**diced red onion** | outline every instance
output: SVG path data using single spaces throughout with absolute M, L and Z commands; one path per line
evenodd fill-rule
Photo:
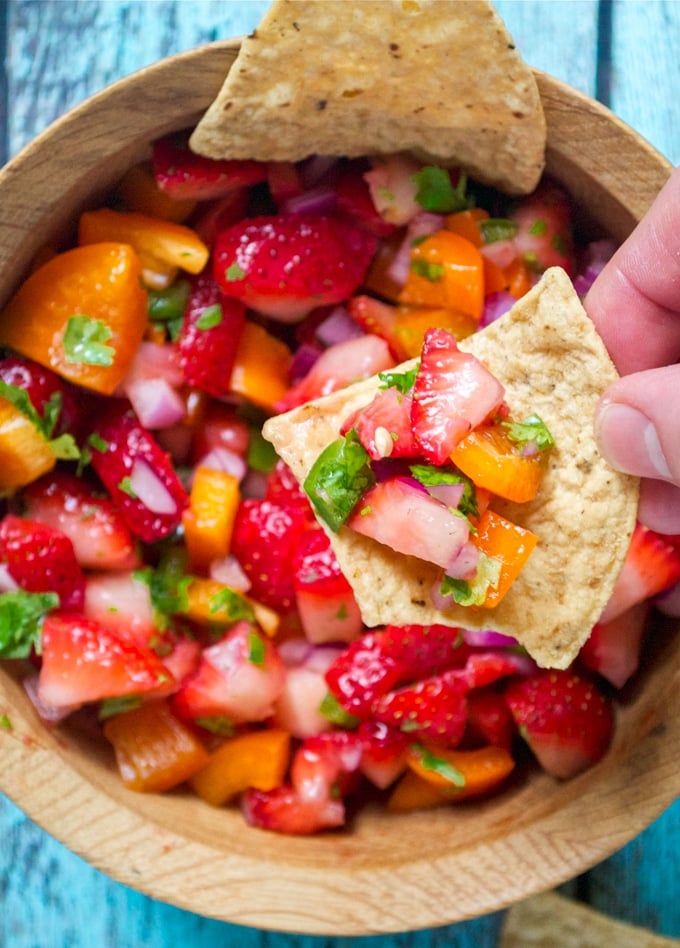
M 39 676 L 36 673 L 25 678 L 22 683 L 25 691 L 40 718 L 43 723 L 50 725 L 55 725 L 59 723 L 72 713 L 80 708 L 80 704 L 56 707 L 45 703 L 40 699 L 38 689 Z
M 254 470 L 249 470 L 242 481 L 240 487 L 240 491 L 242 499 L 264 499 L 267 488 L 267 475 L 262 472 Z
M 449 484 L 427 485 L 426 488 L 429 494 L 450 508 L 457 508 L 462 498 L 464 491 L 464 483 L 458 483 L 456 484 Z
M 333 211 L 337 202 L 336 193 L 325 184 L 306 191 L 301 194 L 292 196 L 281 204 L 281 213 L 299 214 L 304 213 L 327 213 Z
M 128 383 L 143 378 L 163 378 L 174 388 L 179 387 L 183 381 L 183 374 L 179 364 L 176 349 L 172 344 L 168 343 L 163 344 L 146 341 L 141 341 L 128 371 L 119 388 L 125 393 Z
M 611 240 L 601 240 L 590 243 L 586 249 L 583 268 L 574 279 L 574 288 L 579 296 L 584 297 L 616 249 L 616 245 Z
M 251 583 L 236 557 L 230 554 L 225 557 L 212 561 L 209 570 L 210 578 L 224 585 L 243 593 L 247 593 L 251 587 Z
M 315 333 L 317 340 L 326 347 L 363 335 L 362 329 L 350 315 L 345 306 L 336 306 L 318 326 Z
M 470 646 L 475 647 L 495 648 L 500 647 L 516 647 L 518 643 L 515 638 L 497 632 L 492 630 L 475 630 L 463 629 L 462 633 L 466 643 Z
M 159 377 L 154 378 L 140 378 L 126 384 L 125 391 L 142 425 L 151 430 L 170 427 L 180 421 L 186 415 L 186 407 L 184 401 L 166 379 Z
M 490 294 L 485 298 L 483 311 L 478 328 L 483 328 L 496 320 L 511 308 L 516 301 L 512 295 L 506 292 L 503 291 Z
M 484 245 L 479 249 L 483 256 L 500 268 L 504 269 L 512 263 L 518 255 L 517 247 L 513 238 L 509 238 L 497 241 Z
M 452 578 L 467 580 L 473 578 L 476 572 L 479 560 L 479 549 L 469 541 L 463 544 L 463 545 L 453 561 L 449 565 L 446 571 L 446 575 Z
M 288 667 L 294 667 L 303 665 L 312 651 L 313 647 L 304 637 L 296 637 L 284 641 L 279 645 L 278 650 L 279 655 L 284 664 Z
M 409 222 L 405 236 L 388 269 L 388 277 L 400 286 L 405 284 L 408 277 L 414 240 L 433 234 L 442 229 L 444 224 L 444 219 L 442 215 L 423 211 L 418 214 Z
M 297 348 L 292 361 L 289 375 L 291 386 L 299 383 L 309 372 L 323 351 L 322 345 L 309 342 L 304 342 Z
M 147 509 L 156 514 L 175 514 L 178 508 L 175 501 L 165 486 L 150 466 L 145 460 L 139 458 L 134 461 L 130 477 L 130 488 L 134 494 Z
M 7 564 L 0 564 L 0 593 L 11 592 L 19 588 L 17 583 L 11 575 L 7 566 Z
M 243 457 L 230 449 L 221 447 L 215 447 L 202 457 L 196 467 L 199 466 L 227 473 L 232 475 L 240 481 L 245 477 L 247 470 L 247 466 Z M 189 480 L 189 487 L 193 481 L 193 474 Z
M 325 156 L 315 155 L 302 163 L 299 170 L 302 181 L 305 188 L 309 189 L 314 186 L 332 170 L 333 170 L 338 163 L 338 159 L 333 156 Z

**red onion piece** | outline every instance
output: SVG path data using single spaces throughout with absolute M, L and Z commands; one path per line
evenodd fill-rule
M 298 214 L 303 213 L 328 213 L 334 210 L 337 200 L 335 192 L 327 186 L 323 185 L 291 197 L 282 203 L 281 208 L 282 213 Z
M 506 292 L 503 291 L 490 294 L 485 298 L 483 311 L 479 326 L 480 329 L 492 323 L 510 309 L 516 301 L 512 295 Z
M 310 189 L 331 172 L 340 160 L 333 156 L 323 156 L 315 155 L 303 162 L 299 169 L 299 172 L 305 189 Z
M 516 647 L 518 643 L 513 637 L 490 630 L 473 630 L 463 629 L 462 633 L 466 643 L 473 647 L 497 648 L 498 647 Z
M 404 238 L 388 269 L 388 277 L 401 286 L 405 283 L 408 277 L 414 240 L 433 234 L 442 229 L 444 225 L 444 219 L 442 215 L 421 211 L 410 221 Z
M 39 677 L 36 673 L 25 678 L 22 683 L 25 691 L 42 722 L 48 725 L 55 725 L 59 723 L 72 713 L 80 708 L 80 704 L 56 707 L 45 703 L 40 699 L 38 689 Z
M 227 555 L 226 557 L 213 561 L 210 565 L 209 572 L 210 578 L 241 593 L 247 593 L 251 586 L 251 582 L 234 555 Z
M 139 378 L 126 384 L 125 391 L 142 425 L 146 428 L 152 430 L 170 427 L 180 421 L 186 415 L 186 409 L 184 401 L 166 379 L 158 377 L 156 378 Z
M 294 355 L 289 374 L 291 385 L 298 384 L 309 372 L 323 351 L 322 345 L 310 342 L 303 342 L 297 349 Z
M 177 510 L 177 504 L 165 486 L 147 462 L 139 457 L 134 462 L 130 477 L 130 488 L 139 501 L 152 512 L 158 514 L 174 514 Z
M 242 481 L 240 487 L 240 491 L 242 499 L 264 499 L 267 489 L 267 475 L 263 472 L 253 470 L 249 470 Z
M 318 326 L 315 333 L 317 340 L 325 347 L 346 341 L 364 334 L 362 330 L 352 317 L 344 306 L 336 306 Z
M 469 541 L 463 545 L 453 561 L 447 566 L 446 575 L 452 578 L 467 580 L 473 578 L 476 572 L 479 560 L 479 550 L 474 544 Z
M 457 508 L 462 498 L 464 491 L 464 483 L 450 484 L 427 485 L 426 489 L 432 496 L 450 508 Z
M 247 466 L 243 457 L 230 449 L 221 447 L 215 447 L 202 457 L 196 467 L 203 467 L 227 473 L 232 475 L 240 481 L 245 477 L 247 470 Z M 193 481 L 193 473 L 189 480 L 189 487 Z

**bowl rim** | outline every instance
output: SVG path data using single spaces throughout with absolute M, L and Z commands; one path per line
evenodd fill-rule
M 264 842 L 261 831 L 248 829 L 263 851 L 226 853 L 197 822 L 196 835 L 190 839 L 173 825 L 174 806 L 110 787 L 94 761 L 82 761 L 78 743 L 40 723 L 15 679 L 0 672 L 0 712 L 8 709 L 12 728 L 0 730 L 0 789 L 47 832 L 113 878 L 152 897 L 205 916 L 262 929 L 332 935 L 358 935 L 404 931 L 447 924 L 496 911 L 537 892 L 552 888 L 601 861 L 634 837 L 674 801 L 680 789 L 680 716 L 672 714 L 673 695 L 680 684 L 680 669 L 663 678 L 657 666 L 652 683 L 655 696 L 644 703 L 632 731 L 617 744 L 617 753 L 561 787 L 543 779 L 540 786 L 553 787 L 535 821 L 491 825 L 489 838 L 464 851 L 454 846 L 448 854 L 422 844 L 423 818 L 388 816 L 414 835 L 414 857 L 398 867 L 383 851 L 373 860 L 341 835 L 309 840 L 309 849 L 334 867 L 330 878 L 316 866 L 282 854 L 300 852 L 297 841 Z M 185 99 L 160 113 L 155 128 L 145 127 L 145 141 L 178 127 L 180 113 L 189 125 L 208 106 L 208 91 L 216 93 L 241 41 L 235 38 L 174 55 L 125 77 L 63 115 L 0 171 L 0 200 L 11 199 L 23 182 L 34 179 L 45 149 L 59 150 L 86 119 L 90 132 L 95 129 L 93 162 L 111 159 L 108 184 L 134 153 L 110 142 L 111 117 L 125 115 L 128 125 L 143 121 L 129 110 L 136 97 L 144 95 L 146 109 L 156 101 L 147 86 L 165 89 L 165 99 L 185 91 Z M 537 73 L 542 98 L 557 108 L 585 112 L 600 135 L 612 130 L 645 158 L 634 210 L 622 210 L 619 216 L 622 231 L 638 220 L 671 170 L 668 162 L 603 106 L 545 74 Z M 25 213 L 20 227 L 5 214 L 0 226 L 0 264 L 16 259 L 27 265 L 44 233 L 35 233 L 37 220 L 56 222 L 66 206 L 62 197 Z M 577 161 L 579 144 L 567 135 L 559 142 L 560 162 Z M 455 817 L 429 813 L 429 825 L 453 832 Z M 0 299 L 10 292 L 20 275 L 16 266 L 0 283 Z M 65 200 L 75 207 L 82 196 L 70 189 Z M 614 203 L 623 206 L 624 195 L 614 194 Z M 92 165 L 92 189 L 97 176 Z

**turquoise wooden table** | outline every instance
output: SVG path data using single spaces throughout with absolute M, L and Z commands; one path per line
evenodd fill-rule
M 7 948 L 172 948 L 179 945 L 194 948 L 346 948 L 364 945 L 374 948 L 435 948 L 491 948 L 499 943 L 499 917 L 492 917 L 409 935 L 324 938 L 261 932 L 203 918 L 156 902 L 106 878 L 38 829 L 14 804 L 0 795 L 0 946 Z M 268 4 L 261 0 L 0 0 L 0 41 L 5 67 L 0 83 L 0 164 L 66 109 L 120 77 L 169 54 L 217 39 L 241 35 L 253 29 Z M 543 0 L 501 0 L 496 4 L 527 61 L 606 103 L 675 164 L 680 163 L 680 123 L 676 120 L 680 98 L 680 4 L 675 0 Z M 590 872 L 562 888 L 565 893 L 617 918 L 680 939 L 680 803 L 675 804 L 638 838 Z

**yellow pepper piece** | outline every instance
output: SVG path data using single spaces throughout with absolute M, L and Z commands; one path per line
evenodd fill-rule
M 238 346 L 230 384 L 233 392 L 244 396 L 266 410 L 273 411 L 276 403 L 284 396 L 289 387 L 289 372 L 292 360 L 291 352 L 286 345 L 257 324 L 246 321 Z
M 211 561 L 226 556 L 229 551 L 235 516 L 240 498 L 238 479 L 233 474 L 200 466 L 196 469 L 189 499 L 189 506 L 183 515 L 184 536 L 192 567 L 200 571 L 205 570 Z
M 31 482 L 50 470 L 55 464 L 56 458 L 47 441 L 33 423 L 12 404 L 0 396 L 0 492 L 5 493 L 10 492 Z

